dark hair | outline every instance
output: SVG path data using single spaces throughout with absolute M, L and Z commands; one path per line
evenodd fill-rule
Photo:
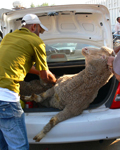
M 117 20 L 118 22 L 120 17 L 117 17 Z

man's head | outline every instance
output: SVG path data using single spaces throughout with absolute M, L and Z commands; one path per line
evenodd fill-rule
M 120 24 L 120 17 L 117 17 L 117 22 L 119 22 Z
M 22 18 L 21 25 L 22 27 L 26 27 L 27 28 L 32 32 L 39 36 L 39 32 L 40 33 L 42 34 L 44 31 L 48 31 L 48 29 L 42 24 L 40 20 L 37 16 L 38 15 L 32 14 L 28 14 L 26 15 Z

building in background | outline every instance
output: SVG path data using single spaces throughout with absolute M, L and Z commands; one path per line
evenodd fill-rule
M 12 11 L 13 10 L 1 8 L 0 11 L 0 43 L 2 39 L 2 29 L 3 31 L 1 24 L 2 15 L 3 13 Z
M 111 25 L 112 32 L 116 31 L 115 30 L 116 18 L 119 17 L 120 17 L 120 0 L 90 0 L 85 3 L 90 4 L 100 4 L 105 5 L 108 9 L 110 13 L 110 17 Z

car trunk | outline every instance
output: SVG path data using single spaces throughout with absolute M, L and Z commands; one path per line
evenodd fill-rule
M 102 87 L 99 91 L 97 96 L 93 102 L 90 105 L 87 109 L 93 109 L 102 105 L 102 104 L 106 104 L 107 107 L 110 107 L 111 103 L 113 99 L 113 95 L 115 95 L 115 92 L 117 87 L 117 83 L 114 77 L 112 77 L 107 84 Z M 68 63 L 69 62 L 53 63 L 49 63 L 49 67 L 51 72 L 57 77 L 59 77 L 65 74 L 75 74 L 81 71 L 85 68 L 85 61 L 83 60 L 79 61 L 76 61 L 72 62 L 72 61 Z M 38 103 L 34 102 L 33 103 L 32 108 L 24 108 L 24 111 L 27 112 L 46 112 L 59 111 L 58 109 L 54 108 L 48 108 Z M 30 81 L 36 79 L 38 80 L 38 84 L 39 83 L 39 79 L 38 76 L 32 74 L 28 74 L 25 79 L 25 81 L 29 82 Z M 109 102 L 108 100 L 109 98 Z M 28 106 L 28 103 L 27 104 Z
M 82 48 L 87 46 L 88 47 L 98 47 L 105 46 L 113 48 L 112 39 L 109 11 L 105 6 L 96 4 L 95 5 L 83 4 L 83 5 L 80 4 L 76 5 L 69 5 L 41 7 L 25 9 L 21 10 L 13 11 L 2 14 L 2 19 L 3 37 L 8 33 L 20 28 L 21 24 L 22 17 L 27 14 L 32 13 L 36 14 L 44 25 L 48 28 L 48 32 L 40 35 L 41 38 L 46 45 L 47 62 L 52 73 L 59 77 L 65 74 L 74 74 L 79 72 L 85 68 L 85 62 L 84 58 L 81 53 Z M 117 82 L 113 76 L 107 84 L 100 89 L 98 94 L 93 103 L 90 104 L 89 109 L 98 107 L 104 104 L 109 108 L 114 97 L 117 86 Z M 34 104 L 32 104 L 32 108 L 29 107 L 29 103 L 26 105 L 30 108 L 24 108 L 25 112 L 33 112 L 52 111 L 56 111 L 56 109 L 50 108 L 46 108 L 43 106 L 34 102 Z M 24 80 L 28 82 L 31 80 L 35 79 L 39 80 L 38 76 L 32 74 L 28 74 Z

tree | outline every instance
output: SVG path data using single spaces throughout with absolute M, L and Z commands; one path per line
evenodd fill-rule
M 34 8 L 35 6 L 32 2 L 30 6 L 32 8 Z
M 46 6 L 50 6 L 49 5 L 48 3 L 44 3 L 40 5 L 39 4 L 36 6 L 32 3 L 30 6 L 31 8 L 36 7 Z M 52 6 L 55 4 L 50 5 Z
M 44 3 L 40 6 L 49 6 L 49 4 L 48 3 Z
M 35 7 L 40 7 L 42 5 L 38 5 Z

